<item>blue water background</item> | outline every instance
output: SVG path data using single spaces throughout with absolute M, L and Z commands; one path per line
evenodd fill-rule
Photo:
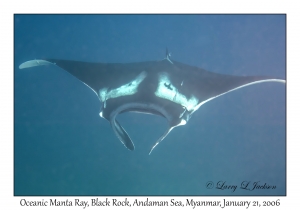
M 286 75 L 286 17 L 282 15 L 15 15 L 14 26 L 15 37 L 14 48 L 14 195 L 286 195 L 286 86 L 279 83 L 263 83 L 247 87 L 222 96 L 205 104 L 197 111 L 186 125 L 174 129 L 165 140 L 160 143 L 149 157 L 148 152 L 159 137 L 167 128 L 166 120 L 158 116 L 129 113 L 118 116 L 119 120 L 133 140 L 136 149 L 132 152 L 126 149 L 115 136 L 108 122 L 99 117 L 101 104 L 95 94 L 82 83 L 58 67 L 41 67 L 19 70 L 18 66 L 25 61 L 37 58 L 53 58 L 97 62 L 136 62 L 164 59 L 167 46 L 174 60 L 218 73 L 240 75 L 269 75 L 285 79 Z M 257 181 L 261 184 L 276 186 L 276 189 L 244 190 L 239 188 L 243 181 L 250 181 L 250 185 Z M 216 189 L 220 180 L 227 185 L 237 185 L 238 190 Z M 211 180 L 214 184 L 213 189 L 207 189 L 206 185 Z

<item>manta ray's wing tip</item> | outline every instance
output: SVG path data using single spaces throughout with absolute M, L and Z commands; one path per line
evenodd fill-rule
M 19 67 L 19 69 L 29 68 L 32 67 L 46 65 L 55 64 L 45 60 L 28 60 L 30 61 L 23 62 Z
M 271 78 L 266 78 L 268 79 L 264 79 L 260 81 L 258 81 L 258 83 L 263 82 L 277 82 L 285 84 L 286 82 L 286 80 L 285 79 Z
M 286 80 L 281 79 L 279 82 L 286 84 Z

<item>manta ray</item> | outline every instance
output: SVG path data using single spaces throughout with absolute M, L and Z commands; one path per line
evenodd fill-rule
M 134 146 L 133 142 L 125 130 L 115 118 L 120 114 L 126 112 L 138 112 L 158 115 L 164 117 L 168 122 L 168 128 L 156 142 L 150 150 L 149 155 L 158 144 L 176 127 L 184 125 L 188 122 L 192 115 L 196 111 L 204 104 L 218 97 L 247 86 L 265 82 L 274 82 L 285 83 L 285 80 L 268 76 L 238 76 L 221 74 L 207 71 L 198 67 L 192 66 L 172 60 L 167 49 L 165 59 L 157 61 L 152 61 L 129 63 L 95 63 L 69 60 L 53 59 L 40 59 L 30 60 L 21 64 L 19 69 L 48 65 L 55 65 L 63 69 L 77 78 L 95 92 L 101 103 L 102 107 L 99 115 L 109 122 L 115 134 L 128 150 L 134 150 Z

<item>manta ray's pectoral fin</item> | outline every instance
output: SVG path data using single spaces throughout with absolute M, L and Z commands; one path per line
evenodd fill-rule
M 124 145 L 126 148 L 132 151 L 134 150 L 134 145 L 132 141 L 127 133 L 124 129 L 115 118 L 114 118 L 110 120 L 110 121 L 112 128 L 114 131 L 116 135 L 119 139 Z
M 159 138 L 151 149 L 149 153 L 149 155 L 150 155 L 154 148 L 164 139 L 165 139 L 165 138 L 170 132 L 174 127 L 171 127 Z

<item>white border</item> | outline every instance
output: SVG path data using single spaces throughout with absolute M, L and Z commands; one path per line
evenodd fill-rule
M 12 1 L 4 0 L 0 2 L 1 26 L 1 37 L 0 41 L 1 51 L 1 89 L 1 133 L 0 162 L 1 166 L 0 193 L 1 198 L 0 205 L 1 209 L 25 209 L 19 205 L 20 197 L 13 197 L 13 46 L 13 13 L 79 13 L 254 13 L 287 13 L 287 68 L 288 66 L 287 83 L 287 156 L 288 163 L 287 166 L 287 197 L 279 197 L 281 201 L 281 207 L 276 209 L 286 209 L 286 207 L 299 206 L 297 202 L 300 187 L 298 179 L 299 175 L 299 133 L 297 132 L 299 129 L 299 83 L 299 37 L 299 11 L 297 1 L 266 1 L 258 0 L 244 1 L 236 0 L 218 1 L 214 0 L 208 1 L 161 1 L 157 0 L 147 1 L 134 1 L 130 0 L 122 1 L 76 1 L 75 5 L 70 6 L 70 1 L 54 0 L 44 2 L 36 0 L 26 0 L 28 1 L 16 0 Z M 273 200 L 277 197 L 228 197 L 228 199 L 235 200 Z M 224 197 L 204 197 L 205 200 L 219 200 Z M 166 200 L 170 197 L 154 197 L 158 200 Z M 184 197 L 176 197 L 180 200 L 185 199 Z M 36 198 L 30 197 L 31 201 Z

